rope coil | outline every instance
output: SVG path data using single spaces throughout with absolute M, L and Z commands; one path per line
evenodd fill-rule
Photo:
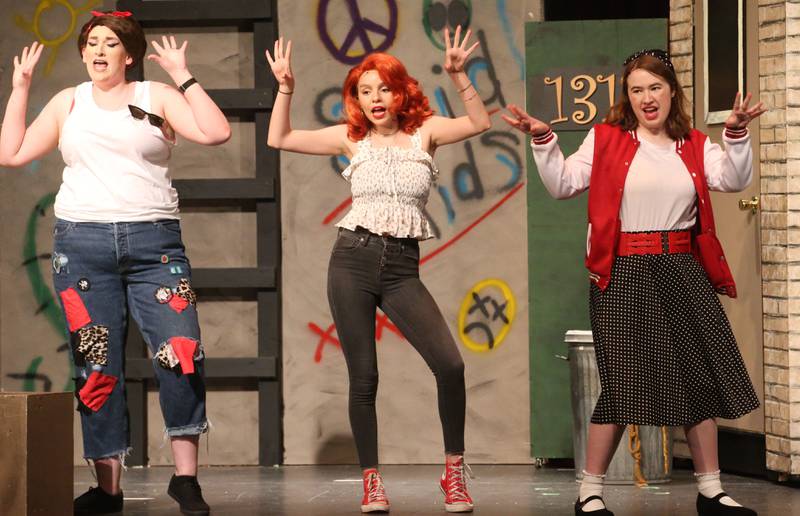
M 643 487 L 648 485 L 647 480 L 644 476 L 642 469 L 641 462 L 642 457 L 640 431 L 639 425 L 632 424 L 627 426 L 628 436 L 628 449 L 634 461 L 634 469 L 633 474 L 635 483 L 637 487 Z M 669 475 L 669 452 L 668 431 L 666 426 L 660 426 L 662 451 L 663 467 L 664 475 Z

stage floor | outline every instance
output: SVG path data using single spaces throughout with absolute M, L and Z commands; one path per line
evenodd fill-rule
M 361 482 L 358 468 L 354 466 L 286 466 L 273 468 L 247 467 L 206 467 L 201 469 L 199 477 L 205 498 L 215 515 L 328 516 L 360 514 Z M 476 503 L 476 514 L 496 516 L 571 515 L 578 489 L 573 470 L 536 469 L 532 466 L 477 465 L 472 468 L 477 478 L 470 481 L 470 491 Z M 604 497 L 617 516 L 695 515 L 694 505 L 697 491 L 690 471 L 676 470 L 670 483 L 640 489 L 632 486 L 608 486 Z M 437 466 L 403 466 L 381 467 L 393 516 L 444 515 L 443 498 L 436 483 L 442 469 Z M 124 475 L 125 515 L 178 515 L 177 506 L 165 492 L 173 469 L 166 467 L 130 468 Z M 753 478 L 723 475 L 723 486 L 740 502 L 757 510 L 760 516 L 800 516 L 800 489 Z M 87 466 L 75 469 L 75 494 L 79 495 L 95 483 Z

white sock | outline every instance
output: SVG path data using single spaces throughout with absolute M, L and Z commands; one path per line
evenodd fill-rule
M 605 475 L 595 475 L 583 470 L 583 479 L 582 479 L 579 491 L 579 499 L 581 502 L 592 496 L 597 496 L 602 497 L 603 494 L 604 480 Z M 595 499 L 583 506 L 582 511 L 589 512 L 603 509 L 606 507 L 601 500 L 597 500 Z
M 722 488 L 720 478 L 720 472 L 718 469 L 717 471 L 705 473 L 696 473 L 694 474 L 698 484 L 698 489 L 701 494 L 707 498 L 713 498 L 724 491 Z M 741 507 L 741 505 L 739 504 L 730 497 L 726 495 L 719 500 L 721 504 L 728 506 Z

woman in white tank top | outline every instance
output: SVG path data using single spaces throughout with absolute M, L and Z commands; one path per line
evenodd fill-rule
M 11 92 L 0 132 L 0 166 L 21 167 L 59 147 L 66 165 L 55 206 L 56 220 L 53 260 L 54 286 L 61 300 L 75 364 L 75 388 L 83 430 L 84 456 L 94 462 L 99 486 L 75 499 L 74 514 L 97 514 L 122 511 L 121 467 L 129 448 L 128 424 L 124 396 L 124 349 L 126 313 L 131 312 L 153 354 L 166 430 L 171 439 L 176 471 L 167 490 L 185 512 L 208 514 L 196 477 L 198 436 L 207 430 L 202 351 L 194 295 L 190 285 L 191 270 L 180 236 L 177 192 L 172 188 L 167 165 L 176 133 L 189 141 L 210 145 L 223 144 L 231 135 L 226 117 L 187 70 L 185 41 L 180 47 L 172 36 L 153 43 L 156 53 L 147 57 L 165 69 L 179 89 L 157 82 L 127 82 L 124 72 L 142 61 L 148 47 L 141 27 L 128 12 L 95 12 L 81 30 L 77 44 L 90 81 L 57 93 L 27 128 L 26 109 L 33 73 L 44 47 L 35 42 L 15 58 Z
M 375 401 L 378 379 L 375 346 L 375 308 L 380 307 L 427 362 L 436 377 L 440 418 L 442 423 L 446 467 L 440 483 L 447 512 L 472 512 L 473 502 L 467 491 L 463 457 L 464 449 L 465 396 L 464 364 L 454 340 L 433 298 L 419 279 L 419 240 L 433 237 L 423 210 L 438 172 L 431 158 L 436 148 L 477 135 L 490 127 L 490 119 L 480 96 L 464 72 L 464 63 L 478 43 L 468 47 L 469 30 L 461 40 L 461 27 L 457 28 L 451 45 L 449 31 L 445 29 L 446 52 L 444 66 L 464 104 L 467 115 L 452 119 L 433 115 L 417 81 L 409 75 L 400 60 L 386 54 L 371 54 L 349 72 L 342 88 L 346 123 L 312 131 L 293 130 L 288 116 L 295 81 L 290 67 L 291 41 L 284 47 L 282 38 L 274 44 L 274 57 L 267 51 L 267 58 L 280 87 L 272 111 L 267 143 L 272 147 L 305 154 L 346 155 L 351 161 L 342 176 L 351 183 L 353 203 L 350 212 L 336 224 L 340 229 L 328 269 L 328 297 L 348 369 L 350 385 L 349 414 L 363 475 L 362 512 L 388 512 L 389 504 L 378 469 L 377 428 Z

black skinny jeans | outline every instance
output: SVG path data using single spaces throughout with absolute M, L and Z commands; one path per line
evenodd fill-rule
M 439 413 L 443 429 L 446 453 L 464 453 L 465 400 L 464 363 L 445 321 L 434 300 L 419 278 L 419 246 L 417 240 L 376 235 L 360 228 L 355 232 L 341 228 L 333 249 L 328 272 L 328 297 L 349 372 L 349 415 L 361 466 L 365 468 L 378 466 L 377 427 L 375 404 L 378 382 L 375 334 L 376 307 L 380 307 L 420 354 L 433 372 L 437 384 Z

